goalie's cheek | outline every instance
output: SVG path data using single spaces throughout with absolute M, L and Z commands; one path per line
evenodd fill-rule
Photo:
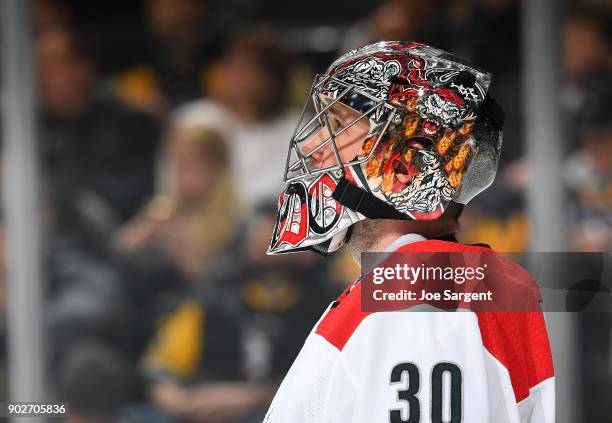
M 321 144 L 327 141 L 329 137 L 327 129 L 323 128 L 316 133 L 307 141 L 303 144 L 300 150 L 302 155 L 306 156 L 310 155 L 309 157 L 312 162 L 318 164 L 322 163 L 325 159 L 327 155 L 325 150 L 329 147 L 327 146 L 323 147 L 323 146 L 320 147 Z
M 337 139 L 337 143 L 341 159 L 343 163 L 347 163 L 359 155 L 368 133 L 368 129 L 354 128 L 349 128 L 346 133 L 341 134 L 339 139 Z
M 343 164 L 345 164 L 349 162 L 357 156 L 365 140 L 365 134 L 368 132 L 364 132 L 363 135 L 348 134 L 344 133 L 340 134 L 336 139 L 336 144 L 340 158 Z M 331 144 L 321 149 L 322 154 L 318 157 L 321 168 L 337 165 L 336 154 Z

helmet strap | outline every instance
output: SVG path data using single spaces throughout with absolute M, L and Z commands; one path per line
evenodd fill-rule
M 350 209 L 361 214 L 370 219 L 384 219 L 407 220 L 411 219 L 371 193 L 354 185 L 343 177 L 339 181 L 332 195 L 334 199 Z

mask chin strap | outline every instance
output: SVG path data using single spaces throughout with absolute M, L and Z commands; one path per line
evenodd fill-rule
M 304 249 L 313 251 L 325 257 L 330 253 L 336 251 L 349 240 L 354 226 L 350 226 L 332 237 L 332 238 L 324 242 L 307 247 Z
M 331 197 L 353 211 L 360 213 L 364 216 L 371 219 L 384 219 L 407 220 L 413 220 L 402 213 L 398 211 L 392 206 L 363 189 L 356 186 L 343 177 L 339 181 Z
M 329 252 L 329 248 L 331 241 L 332 240 L 329 240 L 319 244 L 314 244 L 304 249 L 306 250 L 310 250 L 323 256 L 324 257 L 326 257 L 330 251 Z

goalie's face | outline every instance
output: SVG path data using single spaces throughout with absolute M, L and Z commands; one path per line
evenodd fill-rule
M 300 250 L 328 241 L 319 251 L 334 252 L 342 243 L 348 226 L 364 218 L 346 207 L 332 197 L 338 181 L 350 167 L 355 167 L 366 160 L 362 155 L 363 146 L 371 139 L 376 141 L 392 117 L 395 109 L 383 100 L 372 99 L 349 84 L 342 85 L 342 93 L 331 96 L 324 88 L 331 78 L 327 77 L 316 81 L 290 144 L 284 180 L 288 185 L 279 198 L 277 221 L 268 253 L 273 254 Z M 365 110 L 357 111 L 353 105 L 366 105 Z
M 302 144 L 300 150 L 306 161 L 308 168 L 312 171 L 332 167 L 338 163 L 347 163 L 356 157 L 368 134 L 370 127 L 369 120 L 353 109 L 341 103 L 337 102 L 332 105 L 322 119 L 328 121 L 312 137 Z
M 295 132 L 291 139 L 285 172 L 284 181 L 289 183 L 298 180 L 306 180 L 330 171 L 336 176 L 341 174 L 344 167 L 348 165 L 355 165 L 360 149 L 368 137 L 381 134 L 394 114 L 395 108 L 382 99 L 378 99 L 360 90 L 353 84 L 348 84 L 329 76 L 316 77 L 316 79 Z

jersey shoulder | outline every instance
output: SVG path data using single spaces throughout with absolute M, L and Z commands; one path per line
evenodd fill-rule
M 372 313 L 362 311 L 361 304 L 361 284 L 357 281 L 350 284 L 340 296 L 334 301 L 325 315 L 318 324 L 315 333 L 321 336 L 328 342 L 341 351 L 364 319 Z
M 527 310 L 532 311 L 539 310 L 539 305 L 542 301 L 541 293 L 536 282 L 526 270 L 517 263 L 498 253 L 488 246 L 481 244 L 472 245 L 439 240 L 424 240 L 426 241 L 403 245 L 394 251 L 398 253 L 451 253 L 472 255 L 472 254 L 484 256 L 479 263 L 487 263 L 487 284 L 491 285 L 497 293 L 496 305 L 499 310 L 517 310 L 516 299 L 520 298 L 524 304 L 517 309 L 523 311 Z
M 355 331 L 364 319 L 373 312 L 362 312 L 361 301 L 361 284 L 358 280 L 351 283 L 333 303 L 314 331 L 339 350 L 342 350 Z M 491 251 L 489 248 L 435 240 L 425 240 L 404 245 L 397 248 L 394 252 L 434 252 Z
M 511 289 L 512 293 L 504 296 L 509 299 L 529 299 L 534 304 L 533 309 L 537 308 L 541 298 L 537 285 L 525 270 L 515 263 L 497 254 L 489 247 L 478 245 L 468 245 L 455 242 L 436 240 L 425 240 L 400 246 L 393 252 L 402 253 L 418 253 L 422 252 L 451 253 L 484 253 L 491 254 L 499 268 L 495 273 L 501 275 L 496 278 L 496 283 L 504 285 L 504 289 L 506 293 Z M 315 332 L 339 350 L 342 350 L 355 331 L 367 317 L 374 312 L 363 311 L 361 302 L 362 298 L 361 292 L 362 284 L 358 280 L 350 284 L 332 305 L 317 325 Z
M 528 397 L 530 390 L 542 382 L 554 376 L 554 370 L 552 356 L 543 312 L 477 312 L 476 314 L 483 346 L 508 372 L 517 403 Z

